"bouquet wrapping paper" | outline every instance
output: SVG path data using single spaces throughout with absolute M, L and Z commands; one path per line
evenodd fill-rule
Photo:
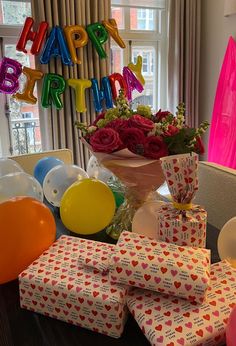
M 91 240 L 80 239 L 79 251 L 78 260 L 78 265 L 81 266 L 86 266 L 91 267 L 97 269 L 104 274 L 108 272 L 110 256 L 113 253 L 115 249 L 115 245 L 105 243 Z
M 157 346 L 216 346 L 225 344 L 225 330 L 230 313 L 236 302 L 236 269 L 232 269 L 228 262 L 220 262 L 211 266 L 211 284 L 208 290 L 207 299 L 206 303 L 198 306 L 184 300 L 139 289 L 135 289 L 129 294 L 128 301 L 128 307 L 145 335 L 152 345 Z
M 162 167 L 169 189 L 173 202 L 161 208 L 158 212 L 158 239 L 167 242 L 171 242 L 183 246 L 205 247 L 206 243 L 206 232 L 207 214 L 205 210 L 199 206 L 192 204 L 192 201 L 198 188 L 198 180 L 197 176 L 198 162 L 198 155 L 194 153 L 190 154 L 187 154 L 164 157 L 160 159 Z
M 193 301 L 203 303 L 209 283 L 210 271 L 210 250 L 198 248 L 184 247 L 157 241 L 144 236 L 128 232 L 123 232 L 120 237 L 116 246 L 115 250 L 111 256 L 110 263 L 109 274 L 112 282 L 117 282 L 128 285 L 143 288 L 184 298 Z
M 99 270 L 77 265 L 82 239 L 68 236 L 62 236 L 55 243 L 24 271 L 19 275 L 20 295 L 20 301 L 21 307 L 36 312 L 80 326 L 101 333 L 117 338 L 122 334 L 123 328 L 126 321 L 127 313 L 126 301 L 127 295 L 127 288 L 118 284 L 114 285 L 110 283 L 107 275 L 103 275 Z

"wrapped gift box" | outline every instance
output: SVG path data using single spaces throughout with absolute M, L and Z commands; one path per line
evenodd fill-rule
M 188 299 L 188 300 L 202 303 L 204 299 L 209 283 L 210 271 L 210 250 L 198 248 L 184 247 L 157 241 L 144 236 L 128 232 L 122 232 L 117 244 L 110 258 L 110 267 L 109 274 L 112 281 L 137 287 L 139 287 Z
M 211 284 L 208 290 L 207 301 L 200 306 L 182 299 L 174 298 L 166 295 L 162 295 L 152 292 L 139 289 L 135 289 L 129 294 L 128 301 L 128 307 L 145 335 L 152 345 L 159 346 L 216 346 L 225 344 L 225 330 L 228 318 L 232 309 L 236 302 L 236 269 L 232 269 L 228 262 L 220 262 L 211 266 Z
M 205 247 L 206 243 L 206 235 L 207 213 L 202 207 L 192 204 L 195 194 L 198 189 L 198 179 L 197 175 L 198 165 L 198 155 L 194 153 L 189 154 L 183 154 L 164 157 L 160 159 L 161 164 L 172 199 L 172 203 L 169 203 L 158 210 L 158 231 L 157 240 L 178 244 L 178 245 L 182 246 Z
M 203 208 L 197 205 L 192 205 L 192 209 L 184 211 L 174 208 L 173 203 L 168 203 L 159 208 L 157 217 L 158 221 L 158 240 L 172 243 L 177 244 L 183 246 L 202 247 L 206 247 L 206 235 L 207 213 Z
M 105 334 L 116 338 L 121 336 L 127 315 L 126 299 L 127 295 L 127 288 L 118 284 L 111 284 L 107 275 L 105 275 L 98 270 L 82 266 L 78 266 L 79 251 L 83 248 L 85 240 L 73 237 L 66 236 L 62 236 L 55 243 L 24 271 L 19 275 L 20 301 L 21 307 L 36 312 Z

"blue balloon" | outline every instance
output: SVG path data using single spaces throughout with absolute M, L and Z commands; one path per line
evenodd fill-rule
M 54 157 L 44 157 L 38 161 L 34 168 L 34 176 L 43 187 L 43 182 L 46 175 L 50 170 L 56 166 L 65 164 L 64 163 L 64 162 Z
M 102 86 L 100 91 L 99 88 L 97 79 L 93 78 L 91 80 L 92 86 L 91 86 L 93 94 L 94 104 L 95 110 L 100 113 L 103 110 L 102 101 L 105 100 L 106 108 L 113 108 L 112 93 L 109 78 L 107 77 L 103 77 L 101 81 Z
M 53 57 L 61 57 L 62 61 L 64 65 L 73 65 L 72 61 L 66 41 L 62 30 L 59 26 L 55 26 L 51 31 L 49 35 L 40 58 L 40 63 L 43 64 L 48 64 L 52 56 Z

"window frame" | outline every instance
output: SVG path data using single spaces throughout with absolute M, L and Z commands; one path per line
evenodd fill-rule
M 149 46 L 153 45 L 156 52 L 156 61 L 157 67 L 153 70 L 157 70 L 154 77 L 156 80 L 156 85 L 154 86 L 155 92 L 153 95 L 153 99 L 157 101 L 153 103 L 156 110 L 160 108 L 166 108 L 167 104 L 167 0 L 157 4 L 157 6 L 152 6 L 148 7 L 148 5 L 140 4 L 140 1 L 135 5 L 129 3 L 126 5 L 114 0 L 111 3 L 111 8 L 122 8 L 123 12 L 123 22 L 124 28 L 119 28 L 120 35 L 126 44 L 126 47 L 123 51 L 123 58 L 124 66 L 131 61 L 132 53 L 131 55 L 132 46 L 132 42 L 138 42 L 142 43 L 146 42 L 144 46 L 150 45 Z M 130 20 L 130 8 L 141 9 L 150 9 L 157 10 L 156 15 L 154 15 L 154 30 L 144 30 L 138 29 L 132 30 Z M 111 39 L 111 46 L 116 46 L 115 42 Z

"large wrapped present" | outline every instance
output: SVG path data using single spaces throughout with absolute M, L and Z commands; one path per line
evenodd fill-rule
M 157 293 L 138 289 L 131 291 L 128 298 L 128 307 L 145 335 L 152 345 L 159 346 L 216 346 L 225 344 L 225 330 L 230 313 L 236 302 L 236 269 L 231 269 L 229 262 L 220 262 L 211 266 L 211 284 L 208 290 L 207 301 L 200 306 L 196 306 L 195 304 L 182 299 L 174 298 L 167 295 L 161 295 Z
M 203 303 L 209 283 L 210 271 L 210 250 L 199 248 L 183 247 L 154 240 L 148 237 L 128 232 L 122 232 L 117 244 L 111 256 L 110 260 L 109 273 L 112 281 L 143 288 L 180 297 L 193 301 Z
M 198 188 L 198 180 L 197 176 L 198 162 L 198 155 L 194 153 L 189 154 L 177 155 L 160 158 L 165 177 L 173 202 L 161 207 L 158 211 L 158 234 L 157 239 L 167 242 L 175 243 L 182 246 L 205 247 L 206 241 L 206 235 L 207 213 L 201 206 L 192 204 L 192 201 Z
M 111 284 L 107 275 L 105 275 L 98 270 L 82 266 L 78 266 L 78 259 L 80 252 L 86 240 L 68 236 L 62 236 L 55 243 L 24 271 L 19 275 L 20 293 L 20 301 L 21 307 L 36 312 L 58 319 L 114 337 L 120 337 L 126 320 L 127 314 L 126 300 L 127 294 L 127 288 L 118 284 Z

